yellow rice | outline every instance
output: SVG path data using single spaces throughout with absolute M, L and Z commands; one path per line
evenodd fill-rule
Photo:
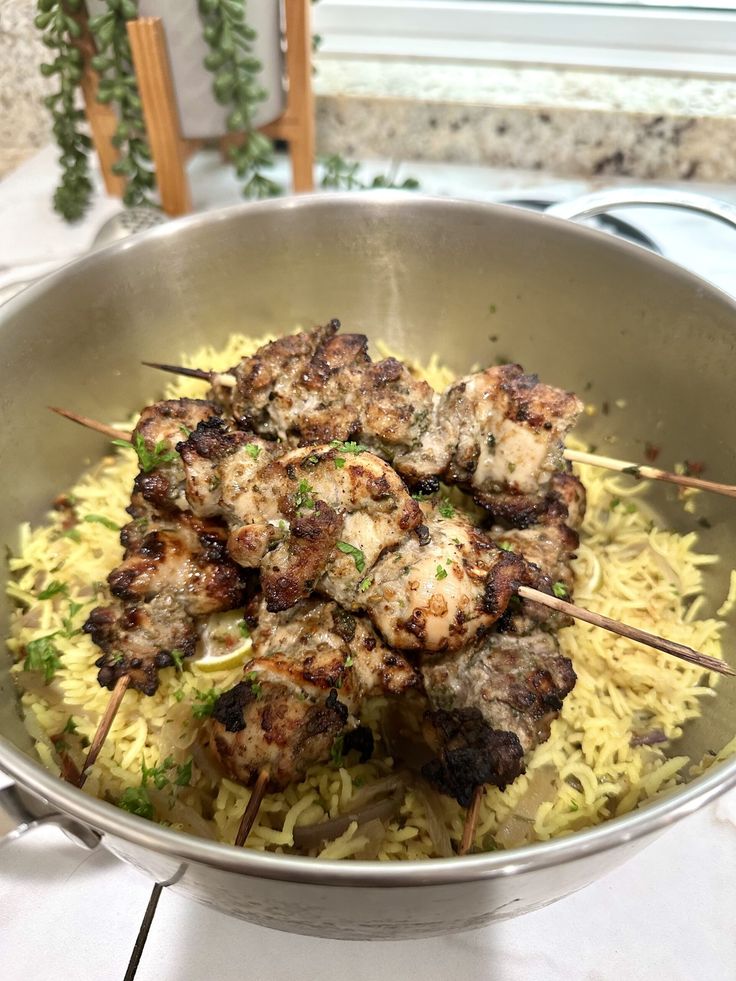
M 687 722 L 701 714 L 701 699 L 712 697 L 717 679 L 688 664 L 579 622 L 559 634 L 563 652 L 571 658 L 579 678 L 547 740 L 529 757 L 526 773 L 503 792 L 489 787 L 482 801 L 475 847 L 500 848 L 560 836 L 626 812 L 677 786 L 688 757 L 667 757 L 665 745 L 631 746 L 632 732 L 661 729 L 669 740 L 678 738 Z M 110 694 L 98 686 L 94 662 L 100 653 L 85 634 L 63 635 L 79 628 L 94 605 L 107 600 L 105 578 L 122 556 L 117 532 L 100 523 L 81 520 L 73 537 L 62 535 L 61 515 L 54 511 L 39 528 L 21 527 L 19 551 L 9 562 L 13 580 L 7 589 L 16 602 L 8 645 L 20 673 L 27 643 L 53 633 L 62 662 L 46 690 L 25 691 L 20 700 L 42 764 L 59 774 L 58 758 L 50 737 L 60 734 L 71 716 L 80 736 L 91 739 Z M 579 470 L 588 492 L 588 507 L 574 576 L 577 603 L 720 657 L 721 621 L 697 617 L 703 569 L 718 557 L 696 553 L 696 534 L 680 535 L 658 528 L 640 500 L 642 485 L 628 489 L 604 472 L 584 466 Z M 140 786 L 142 763 L 151 768 L 170 756 L 179 765 L 190 758 L 201 722 L 191 714 L 199 693 L 230 688 L 241 677 L 242 667 L 206 673 L 189 660 L 182 671 L 162 670 L 159 691 L 151 698 L 129 690 L 84 790 L 116 804 L 126 789 Z M 248 841 L 250 848 L 280 852 L 293 849 L 293 829 L 345 812 L 359 788 L 391 772 L 393 763 L 383 752 L 379 734 L 374 760 L 347 767 L 328 764 L 313 767 L 303 782 L 266 797 Z M 388 823 L 379 842 L 353 821 L 342 836 L 308 853 L 325 858 L 360 857 L 368 846 L 380 861 L 435 857 L 431 829 L 440 819 L 455 844 L 461 839 L 465 811 L 451 800 L 409 789 L 398 817 Z M 190 786 L 152 791 L 157 819 L 180 829 L 231 842 L 251 791 L 211 773 L 200 755 L 196 755 Z M 98 515 L 122 526 L 136 468 L 133 454 L 120 449 L 91 469 L 72 490 L 78 516 Z M 225 350 L 202 349 L 185 362 L 223 370 L 264 342 L 234 335 Z M 449 383 L 453 375 L 433 358 L 425 369 L 415 368 L 438 389 Z M 167 397 L 204 394 L 204 384 L 183 378 L 169 387 Z M 36 596 L 54 580 L 65 581 L 69 592 L 41 601 Z M 382 706 L 379 699 L 366 709 L 366 722 L 374 722 Z M 725 613 L 736 600 L 736 576 L 727 599 L 719 613 Z M 83 605 L 68 624 L 70 601 Z

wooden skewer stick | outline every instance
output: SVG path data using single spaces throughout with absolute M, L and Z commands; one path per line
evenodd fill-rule
M 598 467 L 629 475 L 638 479 L 642 478 L 663 481 L 685 487 L 698 489 L 736 498 L 736 486 L 662 470 L 648 465 L 639 465 L 631 462 L 566 448 L 563 453 L 566 460 Z M 237 381 L 234 375 L 159 363 L 143 362 L 146 366 L 172 373 L 214 382 L 230 387 L 236 387 Z
M 666 471 L 647 465 L 638 465 L 633 463 L 612 458 L 566 448 L 563 454 L 568 461 L 586 464 L 630 475 L 636 478 L 641 478 L 665 481 L 685 487 L 714 492 L 723 495 L 736 498 L 736 485 L 732 485 L 705 480 L 701 478 Z
M 695 664 L 707 670 L 730 676 L 736 676 L 736 670 L 726 663 L 689 647 L 617 621 L 546 593 L 529 587 L 519 586 L 518 593 L 522 598 L 529 599 L 583 621 L 605 629 Z M 107 435 L 114 431 L 117 438 L 131 437 L 103 424 L 65 410 L 53 409 L 66 418 Z
M 90 768 L 94 765 L 111 727 L 124 695 L 130 683 L 130 675 L 122 675 L 116 683 L 104 714 L 99 724 L 77 782 L 77 786 L 81 788 L 85 782 Z
M 521 585 L 518 589 L 518 595 L 525 599 L 530 600 L 583 621 L 679 658 L 709 671 L 714 671 L 723 675 L 736 676 L 736 670 L 727 663 L 697 651 L 685 645 L 655 635 L 636 627 L 625 624 L 538 590 Z
M 257 816 L 263 799 L 270 776 L 269 771 L 263 768 L 259 774 L 241 820 L 234 843 L 236 847 L 242 847 L 246 842 L 248 835 Z
M 216 381 L 223 386 L 234 388 L 237 384 L 237 379 L 231 374 L 225 372 L 221 373 L 206 370 L 166 364 L 160 363 L 156 363 L 144 361 L 142 364 L 149 367 L 178 375 L 195 378 L 201 380 L 212 382 Z
M 49 406 L 50 411 L 78 424 L 112 438 L 131 442 L 131 435 L 127 432 L 113 427 L 92 419 L 58 407 L 53 407 Z
M 459 850 L 459 855 L 462 856 L 467 854 L 474 841 L 479 814 L 481 801 L 485 791 L 484 785 L 479 785 L 475 787 L 470 805 L 466 813 L 462 839 Z

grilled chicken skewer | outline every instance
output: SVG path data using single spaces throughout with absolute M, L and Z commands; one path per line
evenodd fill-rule
M 515 364 L 491 368 L 461 378 L 439 396 L 393 357 L 374 364 L 367 353 L 367 339 L 362 335 L 338 335 L 339 321 L 334 320 L 325 326 L 270 342 L 228 372 L 212 372 L 144 361 L 149 367 L 210 381 L 216 402 L 258 434 L 302 444 L 357 439 L 390 462 L 407 479 L 414 482 L 440 480 L 461 485 L 498 516 L 519 522 L 529 521 L 542 506 L 552 472 L 559 469 L 563 459 L 735 497 L 735 486 L 564 448 L 562 442 L 584 406 L 574 395 L 542 384 Z
M 108 733 L 125 691 L 130 687 L 149 695 L 158 689 L 158 671 L 193 655 L 198 639 L 198 617 L 243 606 L 247 573 L 230 558 L 226 551 L 227 533 L 215 519 L 200 519 L 178 506 L 168 507 L 167 487 L 182 483 L 176 472 L 182 462 L 173 447 L 195 426 L 215 410 L 208 403 L 182 400 L 160 403 L 144 410 L 131 438 L 142 466 L 136 479 L 129 512 L 133 520 L 121 530 L 121 541 L 125 549 L 122 563 L 107 577 L 114 600 L 106 606 L 93 609 L 83 627 L 103 653 L 97 661 L 99 683 L 114 693 L 93 740 L 77 785 L 82 785 Z
M 583 619 L 593 622 L 589 617 L 600 617 L 595 622 L 602 627 L 651 647 L 658 649 L 698 665 L 706 670 L 732 676 L 736 675 L 736 671 L 728 664 L 683 645 L 678 645 L 644 631 L 607 619 L 557 597 L 523 585 L 517 585 L 518 590 L 524 588 L 524 598 L 546 606 L 571 617 Z M 273 526 L 274 532 L 262 529 L 263 535 L 277 535 L 285 530 L 279 527 L 281 519 L 277 519 Z M 499 618 L 504 611 L 496 606 L 494 610 Z M 513 589 L 507 591 L 506 602 L 513 594 Z M 79 416 L 75 421 L 86 424 Z M 520 570 L 527 574 L 523 564 Z M 66 412 L 67 419 L 73 414 Z M 315 455 L 312 447 L 311 455 Z M 365 575 L 358 585 L 364 581 Z M 270 538 L 269 544 L 274 540 Z

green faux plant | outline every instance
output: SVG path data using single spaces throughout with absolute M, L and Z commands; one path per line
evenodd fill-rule
M 217 101 L 228 108 L 227 131 L 241 137 L 239 144 L 230 148 L 230 156 L 247 198 L 261 198 L 280 194 L 283 188 L 263 172 L 273 165 L 273 142 L 254 127 L 257 109 L 266 94 L 257 81 L 261 65 L 252 52 L 257 33 L 248 25 L 246 0 L 197 0 L 204 38 L 209 50 L 203 65 L 213 74 L 213 92 Z M 83 59 L 77 44 L 83 32 L 76 16 L 86 12 L 82 0 L 37 0 L 36 24 L 45 46 L 55 53 L 52 60 L 41 65 L 41 74 L 58 78 L 57 90 L 44 99 L 53 117 L 53 132 L 60 150 L 61 180 L 53 198 L 54 208 L 69 222 L 81 218 L 89 205 L 92 191 L 88 158 L 92 144 L 84 129 L 85 113 L 78 105 Z M 113 171 L 127 180 L 122 202 L 127 206 L 154 205 L 155 177 L 125 23 L 138 16 L 138 0 L 104 0 L 106 11 L 89 20 L 89 29 L 97 50 L 90 63 L 100 76 L 98 100 L 114 106 L 119 121 L 112 139 L 120 154 Z M 359 165 L 334 155 L 323 159 L 322 187 L 349 189 L 377 187 L 417 188 L 419 183 L 410 177 L 398 186 L 391 175 L 375 177 L 369 185 L 359 177 Z
M 125 22 L 137 18 L 137 3 L 132 0 L 104 0 L 108 10 L 89 21 L 89 28 L 96 45 L 97 53 L 92 59 L 92 66 L 100 75 L 98 102 L 113 103 L 119 120 L 112 141 L 119 154 L 119 159 L 113 166 L 113 172 L 127 180 L 122 202 L 127 206 L 154 205 L 150 195 L 155 185 L 155 179 L 133 64 L 131 50 Z
M 88 157 L 91 141 L 82 128 L 85 115 L 77 106 L 77 95 L 82 75 L 82 54 L 74 43 L 81 35 L 80 26 L 72 15 L 80 9 L 82 0 L 38 0 L 35 25 L 41 32 L 43 44 L 54 54 L 53 59 L 39 66 L 44 77 L 56 77 L 57 89 L 43 100 L 53 119 L 53 132 L 60 151 L 61 179 L 53 197 L 54 209 L 69 221 L 75 221 L 85 213 L 93 188 L 89 176 Z
M 243 182 L 243 194 L 249 198 L 264 198 L 282 193 L 281 187 L 262 172 L 273 165 L 273 142 L 255 129 L 253 122 L 258 106 L 267 95 L 256 79 L 262 64 L 253 56 L 253 43 L 257 34 L 246 22 L 246 0 L 198 0 L 199 13 L 203 26 L 203 37 L 210 50 L 204 60 L 205 67 L 213 73 L 213 93 L 219 103 L 229 108 L 226 124 L 229 132 L 242 135 L 243 140 L 229 151 L 237 175 Z

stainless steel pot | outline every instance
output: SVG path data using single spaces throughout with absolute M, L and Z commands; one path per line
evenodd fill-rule
M 0 312 L 0 354 L 3 374 L 0 443 L 5 476 L 0 541 L 13 546 L 19 521 L 42 516 L 52 497 L 75 479 L 85 461 L 100 456 L 100 437 L 49 417 L 45 405 L 64 405 L 99 418 L 116 418 L 157 395 L 163 382 L 139 365 L 142 359 L 175 361 L 180 352 L 208 341 L 218 344 L 234 329 L 260 334 L 339 317 L 348 328 L 384 338 L 397 350 L 425 357 L 434 350 L 456 371 L 511 356 L 550 381 L 619 407 L 587 419 L 585 433 L 611 453 L 640 459 L 645 439 L 663 446 L 663 460 L 704 459 L 715 478 L 736 482 L 732 421 L 736 412 L 736 304 L 697 278 L 646 251 L 565 221 L 506 207 L 383 193 L 282 199 L 184 219 L 75 262 L 10 301 Z M 341 863 L 253 853 L 188 837 L 138 819 L 57 780 L 35 761 L 4 662 L 0 679 L 0 764 L 19 784 L 0 795 L 0 832 L 15 834 L 39 821 L 57 820 L 87 848 L 99 843 L 158 881 L 231 914 L 277 929 L 345 939 L 416 937 L 467 929 L 532 910 L 578 889 L 636 853 L 652 836 L 736 783 L 736 759 L 715 767 L 674 794 L 624 818 L 564 839 L 513 851 L 414 864 Z M 717 607 L 725 592 L 736 541 L 733 501 L 702 495 L 697 507 L 712 527 L 700 531 L 705 549 L 720 551 L 728 560 L 708 573 L 709 610 Z M 717 699 L 704 703 L 704 716 L 690 725 L 674 750 L 698 759 L 707 749 L 718 749 L 733 735 L 736 685 L 724 679 Z M 660 485 L 649 489 L 650 498 L 671 527 L 683 532 L 698 527 L 670 489 Z

